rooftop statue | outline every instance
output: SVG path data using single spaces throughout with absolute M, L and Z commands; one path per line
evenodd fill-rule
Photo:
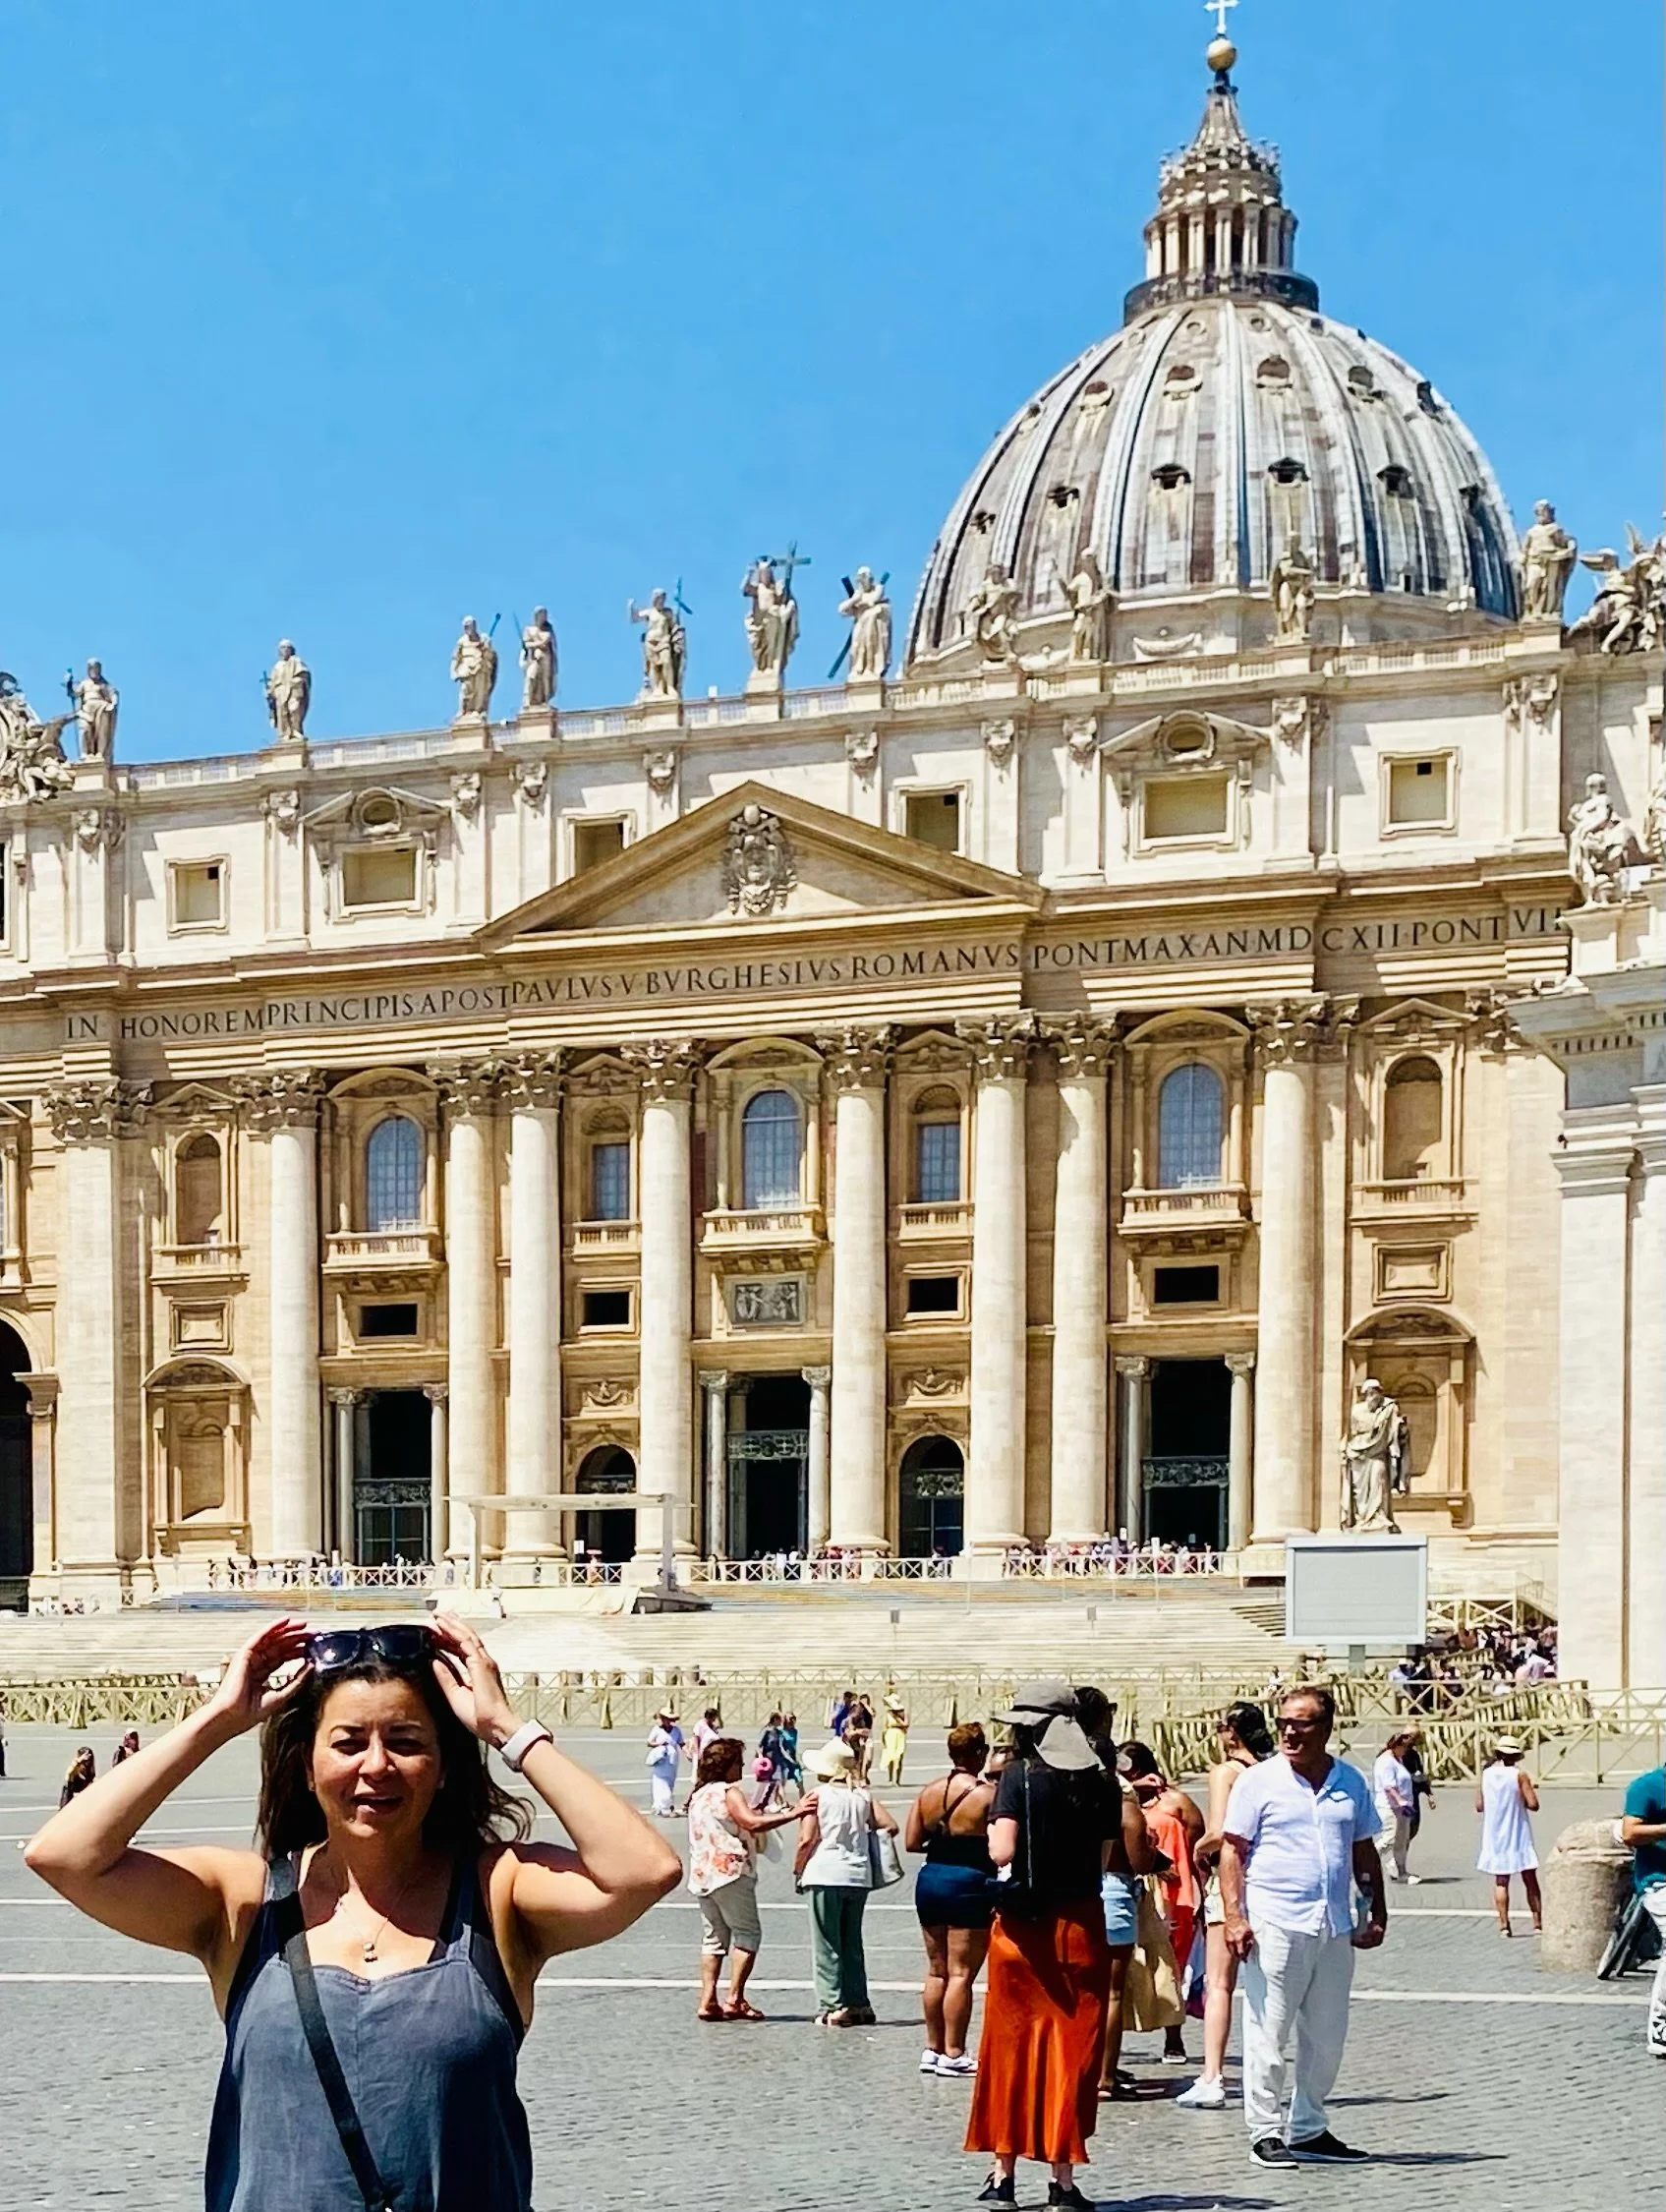
M 1269 584 L 1275 610 L 1276 637 L 1282 641 L 1303 641 L 1308 638 L 1316 600 L 1314 564 L 1295 534 L 1292 534 L 1272 572 Z
M 1020 592 L 1003 564 L 992 561 L 966 605 L 966 618 L 985 661 L 1011 665 L 1017 661 L 1016 622 Z
M 1523 536 L 1522 552 L 1522 612 L 1523 619 L 1561 619 L 1564 598 L 1578 552 L 1576 541 L 1559 525 L 1553 504 L 1540 499 L 1534 506 L 1534 521 Z
M 1342 1442 L 1342 1492 L 1340 1524 L 1346 1532 L 1361 1534 L 1400 1534 L 1393 1512 L 1393 1497 L 1408 1489 L 1409 1429 L 1398 1401 L 1386 1393 L 1377 1378 L 1367 1377 L 1359 1384 L 1350 1414 L 1348 1430 Z
M 846 596 L 839 606 L 838 613 L 851 619 L 852 627 L 848 645 L 848 679 L 855 681 L 883 679 L 889 667 L 891 647 L 891 607 L 883 579 L 877 582 L 870 567 L 859 565 L 853 581 L 845 578 Z
M 777 578 L 773 558 L 761 555 L 747 572 L 740 588 L 750 605 L 744 623 L 755 674 L 782 677 L 798 635 L 799 619 L 797 603 L 791 592 L 790 567 L 785 577 Z
M 1666 636 L 1666 536 L 1647 544 L 1631 524 L 1627 528 L 1632 560 L 1625 565 L 1611 549 L 1580 555 L 1580 563 L 1596 572 L 1601 580 L 1591 607 L 1568 631 L 1570 641 L 1594 638 L 1601 652 L 1614 656 L 1651 649 Z
M 461 631 L 450 660 L 449 671 L 459 690 L 457 719 L 487 719 L 498 671 L 498 657 L 490 635 L 482 635 L 474 616 L 463 617 Z
M 1080 554 L 1073 573 L 1062 586 L 1073 619 L 1069 652 L 1072 662 L 1104 662 L 1111 657 L 1111 614 L 1115 597 L 1102 572 L 1097 554 L 1089 548 Z
M 308 667 L 300 658 L 292 641 L 285 639 L 280 641 L 276 660 L 271 669 L 263 678 L 268 714 L 279 741 L 299 741 L 305 735 L 305 721 L 310 705 L 312 676 Z
M 14 676 L 0 669 L 0 799 L 37 801 L 51 798 L 71 786 L 72 775 L 62 750 L 61 731 L 71 717 L 67 713 L 44 723 L 35 715 Z
M 639 609 L 633 600 L 626 602 L 629 621 L 643 625 L 644 687 L 641 696 L 645 699 L 681 699 L 686 656 L 686 632 L 677 611 L 669 602 L 663 588 L 654 589 L 647 607 Z
M 1614 809 L 1604 775 L 1593 773 L 1585 778 L 1585 795 L 1569 813 L 1569 871 L 1580 889 L 1583 902 L 1588 905 L 1610 904 L 1622 898 L 1624 869 L 1637 858 L 1637 841 L 1631 824 Z
M 66 681 L 66 687 L 73 702 L 79 730 L 80 754 L 83 759 L 107 761 L 112 758 L 120 695 L 103 675 L 100 661 L 93 659 L 87 662 L 86 675 L 78 682 Z
M 522 711 L 548 707 L 554 700 L 558 669 L 558 661 L 556 637 L 546 608 L 538 607 L 521 634 L 520 663 L 523 674 Z

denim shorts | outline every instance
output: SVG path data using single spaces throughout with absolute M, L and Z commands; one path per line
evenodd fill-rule
M 1102 1877 L 1102 1898 L 1108 1944 L 1114 1947 L 1127 1947 L 1135 1944 L 1137 1935 L 1138 1885 L 1129 1878 L 1106 1872 Z

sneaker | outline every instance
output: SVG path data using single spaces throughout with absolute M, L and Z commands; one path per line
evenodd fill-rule
M 1281 2138 L 1275 2135 L 1269 2135 L 1252 2142 L 1250 2154 L 1253 2161 L 1262 2167 L 1280 2169 L 1293 2168 L 1297 2162 L 1291 2150 Z
M 1086 2198 L 1078 2186 L 1073 2183 L 1066 2187 L 1054 2181 L 1049 2182 L 1047 2205 L 1050 2209 L 1057 2207 L 1065 2208 L 1065 2212 L 1095 2212 L 1093 2201 Z
M 1223 2078 L 1200 2075 L 1191 2086 L 1180 2093 L 1174 2101 L 1178 2106 L 1197 2110 L 1223 2110 L 1228 2102 Z
M 943 2056 L 938 2059 L 934 2071 L 941 2076 L 955 2078 L 975 2077 L 977 2070 L 977 2059 L 968 2052 L 953 2056 Z
M 1183 2048 L 1175 2050 L 1165 2049 L 1162 2054 L 1160 2064 L 1167 2066 L 1187 2066 L 1190 2062 L 1187 2054 Z
M 1316 2136 L 1288 2145 L 1289 2155 L 1296 2162 L 1356 2164 L 1366 2162 L 1369 2154 L 1344 2143 L 1328 2129 Z
M 919 2064 L 919 2071 L 923 2074 L 935 2074 L 938 2070 L 942 2054 L 928 2049 L 922 2052 Z
M 1015 2206 L 1015 2176 L 1000 2177 L 992 2172 L 978 2195 L 977 2202 L 1008 2206 Z
M 1408 1886 L 1421 1886 L 1424 1879 L 1414 1874 L 1408 1874 L 1406 1879 Z

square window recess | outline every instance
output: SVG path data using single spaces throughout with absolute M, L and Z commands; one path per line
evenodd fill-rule
M 595 1290 L 584 1292 L 582 1300 L 582 1327 L 628 1327 L 631 1319 L 631 1293 L 627 1290 Z
M 956 1314 L 959 1310 L 961 1279 L 957 1274 L 939 1276 L 917 1275 L 907 1279 L 907 1311 L 912 1314 L 935 1313 Z
M 911 793 L 905 799 L 905 834 L 910 838 L 950 853 L 958 853 L 960 841 L 960 794 L 956 791 Z
M 1159 1266 L 1152 1271 L 1153 1306 L 1170 1306 L 1218 1303 L 1220 1296 L 1220 1269 L 1212 1266 Z
M 418 1334 L 418 1306 L 414 1303 L 389 1303 L 364 1306 L 360 1310 L 358 1334 L 361 1338 L 413 1337 Z

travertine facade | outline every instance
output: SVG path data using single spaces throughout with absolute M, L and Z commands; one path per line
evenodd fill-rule
M 0 814 L 6 905 L 0 960 L 0 1362 L 18 1375 L 0 1415 L 0 1569 L 45 1595 L 148 1590 L 234 1555 L 422 1556 L 463 1540 L 447 1497 L 636 1486 L 685 1504 L 678 1541 L 737 1553 L 822 1544 L 998 1556 L 1020 1538 L 1081 1543 L 1116 1527 L 1225 1545 L 1277 1568 L 1286 1532 L 1336 1525 L 1337 1444 L 1356 1382 L 1376 1374 L 1407 1415 L 1412 1482 L 1397 1515 L 1445 1550 L 1554 1581 L 1558 1499 L 1557 1068 L 1516 1036 L 1511 1001 L 1567 971 L 1565 818 L 1595 772 L 1640 820 L 1661 706 L 1658 637 L 1569 639 L 1554 611 L 1522 620 L 1515 534 L 1480 451 L 1437 392 L 1392 355 L 1317 315 L 1272 157 L 1245 140 L 1223 76 L 1195 145 L 1169 166 L 1128 321 L 1023 409 L 971 479 L 927 568 L 901 677 L 885 677 L 890 612 L 856 569 L 849 680 L 818 691 L 783 688 L 791 581 L 751 575 L 746 694 L 685 703 L 674 609 L 634 706 L 571 714 L 538 698 L 555 680 L 552 632 L 511 722 L 472 712 L 490 691 L 466 630 L 456 650 L 463 718 L 444 729 L 343 743 L 302 734 L 307 698 L 281 668 L 269 749 L 161 767 L 58 762 L 24 735 Z M 652 1549 L 658 1521 L 521 1509 L 486 1521 L 506 1581 L 611 1532 Z

